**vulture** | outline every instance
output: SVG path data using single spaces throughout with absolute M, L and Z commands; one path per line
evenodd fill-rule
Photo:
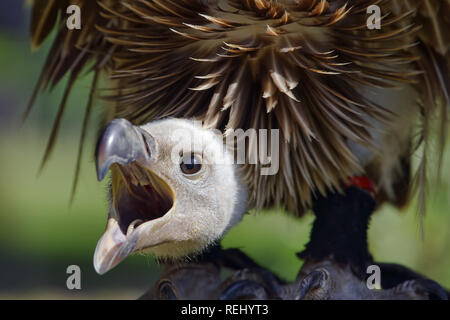
M 317 217 L 307 249 L 299 256 L 315 262 L 328 257 L 348 264 L 358 277 L 372 260 L 367 250 L 366 233 L 370 213 L 386 201 L 402 208 L 416 190 L 419 194 L 421 214 L 425 212 L 426 173 L 432 153 L 441 159 L 446 137 L 447 109 L 449 105 L 449 50 L 450 0 L 100 0 L 34 0 L 31 21 L 31 45 L 35 50 L 55 30 L 53 43 L 24 116 L 29 114 L 40 91 L 52 88 L 67 78 L 66 87 L 43 158 L 43 166 L 53 151 L 70 94 L 75 82 L 88 72 L 93 74 L 90 96 L 86 104 L 73 186 L 75 192 L 87 127 L 97 96 L 105 103 L 104 114 L 98 126 L 101 133 L 96 152 L 96 160 L 99 180 L 111 169 L 110 206 L 107 229 L 97 246 L 94 265 L 99 273 L 105 273 L 133 251 L 146 251 L 165 259 L 196 255 L 210 247 L 250 209 L 280 207 L 299 218 L 312 208 Z M 212 132 L 219 130 L 226 138 L 237 129 L 279 130 L 279 171 L 272 175 L 261 175 L 262 164 L 248 163 L 257 145 L 256 136 L 247 136 L 245 164 L 234 166 L 232 154 Z M 69 29 L 66 24 L 69 5 L 78 5 L 81 11 L 81 29 Z M 191 135 L 200 136 L 198 145 L 185 152 Z M 420 162 L 414 171 L 411 161 L 420 152 Z M 218 165 L 207 160 L 218 155 L 224 160 Z M 187 133 L 176 138 L 171 135 L 180 130 Z M 377 8 L 381 16 L 372 19 Z

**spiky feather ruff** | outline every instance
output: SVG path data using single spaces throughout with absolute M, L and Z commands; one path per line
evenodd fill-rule
M 32 100 L 40 89 L 54 86 L 66 73 L 71 76 L 44 158 L 45 163 L 55 142 L 67 98 L 73 83 L 83 69 L 89 67 L 111 78 L 109 90 L 102 95 L 109 103 L 105 120 L 121 117 L 138 124 L 165 117 L 193 117 L 203 120 L 207 125 L 225 131 L 236 128 L 280 129 L 282 136 L 280 148 L 280 172 L 274 176 L 261 176 L 259 165 L 244 165 L 244 176 L 250 191 L 251 205 L 258 208 L 270 205 L 283 206 L 290 212 L 300 215 L 311 206 L 313 195 L 318 193 L 325 195 L 328 190 L 340 190 L 342 181 L 351 175 L 365 170 L 348 145 L 349 140 L 374 150 L 373 139 L 369 132 L 374 120 L 386 122 L 401 116 L 367 98 L 360 89 L 367 87 L 391 88 L 404 83 L 416 85 L 422 94 L 421 108 L 425 125 L 439 102 L 445 114 L 448 103 L 448 82 L 443 71 L 448 69 L 448 48 L 442 40 L 449 23 L 435 9 L 441 4 L 437 1 L 383 0 L 279 0 L 207 0 L 51 1 L 35 0 L 32 27 L 32 45 L 37 48 L 55 26 L 59 30 Z M 68 31 L 62 18 L 69 3 L 81 5 L 85 23 L 81 31 Z M 373 4 L 379 5 L 383 11 L 382 30 L 368 30 L 366 8 Z M 419 25 L 414 21 L 418 5 L 424 10 Z M 90 99 L 82 135 L 83 140 L 92 100 Z M 423 141 L 427 141 L 427 130 L 423 129 Z M 419 180 L 423 182 L 422 167 L 419 171 Z M 442 7 L 449 8 L 449 1 L 444 1 Z

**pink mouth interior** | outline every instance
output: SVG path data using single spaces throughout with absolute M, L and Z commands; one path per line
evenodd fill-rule
M 124 179 L 127 186 L 124 185 L 119 192 L 117 196 L 116 210 L 119 216 L 119 226 L 122 232 L 126 234 L 128 228 L 132 222 L 138 219 L 143 221 L 136 224 L 135 229 L 142 223 L 163 217 L 173 206 L 173 201 L 169 187 L 158 177 L 154 175 L 152 181 L 159 181 L 158 185 L 156 186 L 150 184 L 144 185 L 137 185 L 130 183 L 129 176 L 127 173 L 127 169 L 122 167 L 121 170 L 124 174 Z

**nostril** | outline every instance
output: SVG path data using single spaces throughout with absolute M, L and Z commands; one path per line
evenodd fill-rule
M 150 159 L 151 155 L 151 150 L 149 144 L 149 142 L 146 136 L 142 133 L 141 133 L 145 146 L 147 154 Z

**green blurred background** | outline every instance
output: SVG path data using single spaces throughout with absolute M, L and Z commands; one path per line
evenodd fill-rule
M 29 9 L 22 1 L 2 0 L 0 4 L 0 299 L 45 299 L 49 298 L 72 299 L 95 299 L 136 298 L 151 286 L 162 270 L 151 257 L 132 256 L 104 276 L 96 275 L 92 265 L 92 258 L 96 244 L 104 229 L 106 221 L 106 185 L 96 181 L 93 153 L 96 132 L 95 119 L 100 113 L 102 103 L 97 103 L 95 116 L 90 128 L 89 145 L 86 149 L 78 192 L 73 205 L 69 207 L 70 192 L 74 169 L 81 121 L 89 90 L 90 75 L 78 82 L 76 90 L 72 93 L 63 124 L 63 128 L 52 158 L 42 173 L 38 176 L 39 166 L 64 85 L 58 87 L 51 93 L 44 93 L 39 98 L 33 112 L 24 125 L 20 120 L 35 83 L 49 47 L 49 41 L 37 52 L 31 54 L 28 39 L 28 25 Z M 422 240 L 416 206 L 412 205 L 401 213 L 386 204 L 373 218 L 369 234 L 371 251 L 378 261 L 400 263 L 410 267 L 450 288 L 450 152 L 446 153 L 442 175 L 442 182 L 439 188 L 432 188 L 428 213 L 425 219 L 425 236 Z M 239 247 L 257 261 L 287 280 L 293 280 L 302 263 L 294 255 L 306 245 L 313 218 L 311 214 L 300 221 L 277 211 L 249 215 L 224 238 L 224 247 Z M 66 287 L 66 267 L 74 264 L 80 266 L 82 271 L 82 291 L 69 291 Z

